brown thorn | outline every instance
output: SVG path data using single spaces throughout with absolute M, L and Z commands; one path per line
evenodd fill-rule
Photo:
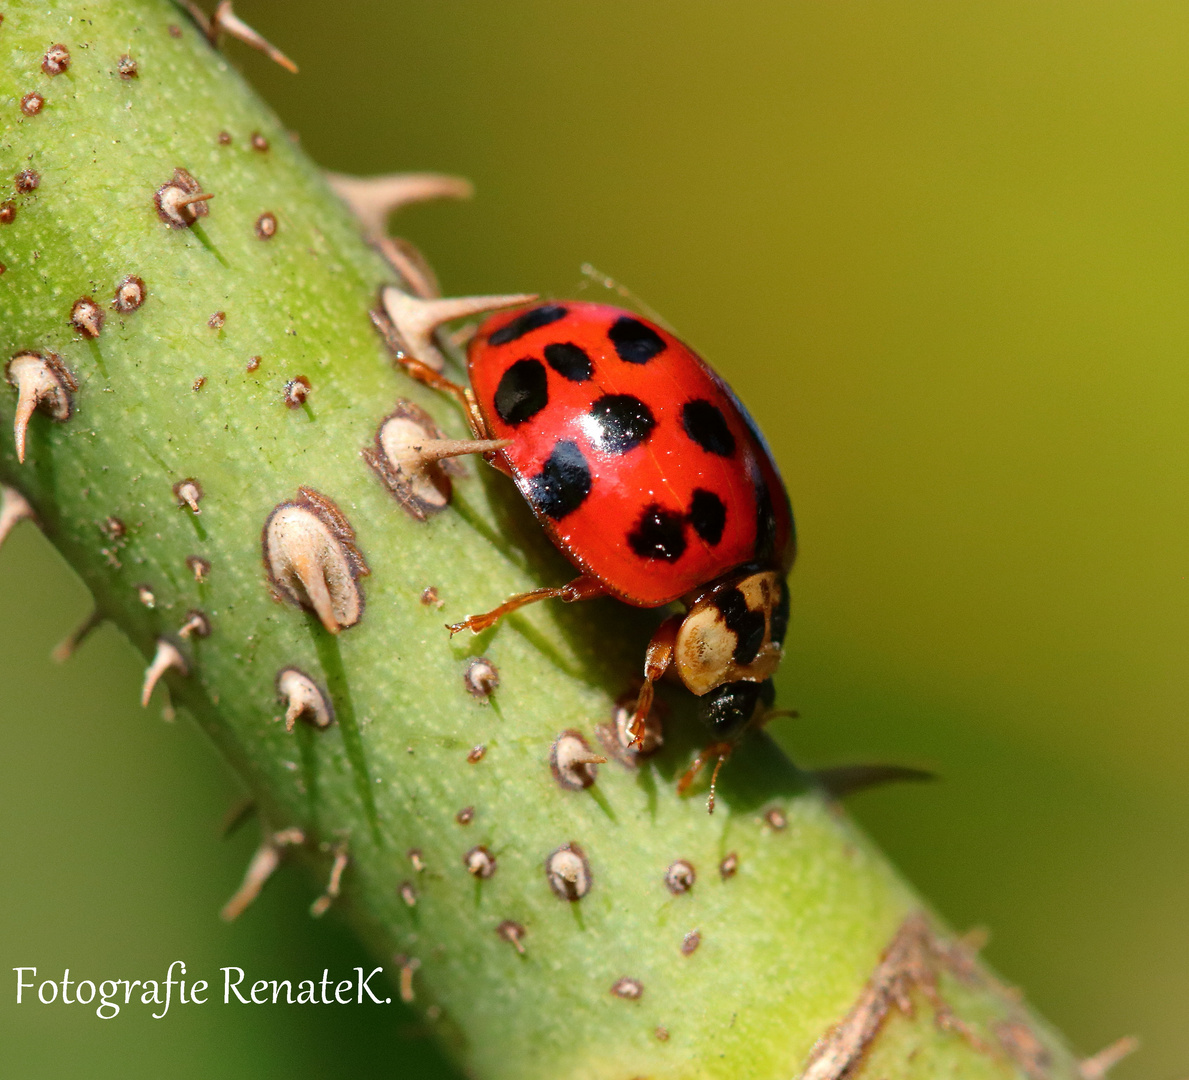
M 56 354 L 50 353 L 23 352 L 13 356 L 6 368 L 7 381 L 17 389 L 18 397 L 14 421 L 14 438 L 19 462 L 23 464 L 25 459 L 27 427 L 34 411 L 40 410 L 59 422 L 67 421 L 72 414 L 73 404 L 72 394 L 78 387 L 78 383 Z
M 279 866 L 280 860 L 280 851 L 270 840 L 266 840 L 257 849 L 249 863 L 242 884 L 221 910 L 220 917 L 227 922 L 234 921 L 258 896 L 264 885 Z
M 293 74 L 299 73 L 297 65 L 256 31 L 236 15 L 232 8 L 232 0 L 220 0 L 210 21 L 207 36 L 213 46 L 217 47 L 220 34 L 224 33 L 261 52 L 274 62 Z
M 445 361 L 433 340 L 437 328 L 447 322 L 505 308 L 524 305 L 538 299 L 534 294 L 428 299 L 412 296 L 393 286 L 385 286 L 380 293 L 384 309 L 404 344 L 406 352 L 435 371 L 441 371 Z
M 235 920 L 259 895 L 262 889 L 279 865 L 283 847 L 303 843 L 304 835 L 300 829 L 289 828 L 266 837 L 257 849 L 249 863 L 241 886 L 221 910 L 221 918 L 228 922 Z
M 202 638 L 208 637 L 211 632 L 211 626 L 209 620 L 204 612 L 194 609 L 187 613 L 187 620 L 178 631 L 178 638 L 187 639 L 191 637 Z
M 168 670 L 175 669 L 183 676 L 188 675 L 189 669 L 184 657 L 174 644 L 165 638 L 158 638 L 156 652 L 153 659 L 146 669 L 140 702 L 142 707 L 147 707 L 153 691 L 157 683 Z
M 15 489 L 5 485 L 0 485 L 0 545 L 1 547 L 15 526 L 22 520 L 36 521 L 34 513 L 31 506 L 22 494 Z
M 1139 1048 L 1139 1040 L 1132 1036 L 1125 1036 L 1080 1062 L 1078 1069 L 1081 1080 L 1102 1080 L 1112 1068 Z
M 327 171 L 325 176 L 332 189 L 346 204 L 359 221 L 365 236 L 370 240 L 377 240 L 387 235 L 387 220 L 390 214 L 408 205 L 443 198 L 470 199 L 474 192 L 473 185 L 464 178 L 434 173 L 398 173 L 363 177 Z
M 244 795 L 229 807 L 222 820 L 219 830 L 220 836 L 225 839 L 234 834 L 257 810 L 256 800 L 251 795 Z
M 394 957 L 394 962 L 399 966 L 399 992 L 402 1003 L 411 1004 L 415 999 L 413 984 L 413 976 L 420 966 L 420 961 L 416 958 L 410 958 L 402 954 Z
M 58 663 L 63 663 L 70 659 L 82 643 L 105 619 L 95 608 L 60 642 L 55 646 L 51 653 L 51 658 Z
M 214 193 L 202 193 L 175 200 L 174 205 L 177 207 L 183 207 L 209 200 L 215 197 Z
M 329 878 L 325 892 L 313 902 L 310 908 L 310 915 L 317 918 L 325 914 L 335 899 L 340 895 L 342 875 L 349 861 L 346 845 L 341 843 L 335 850 L 334 858 Z

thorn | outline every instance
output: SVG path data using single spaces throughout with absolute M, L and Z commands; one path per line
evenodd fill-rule
M 1078 1067 L 1079 1074 L 1082 1080 L 1102 1080 L 1112 1068 L 1139 1048 L 1139 1040 L 1132 1036 L 1124 1036 L 1092 1056 L 1081 1061 Z
M 413 976 L 420 966 L 420 961 L 415 958 L 410 958 L 402 954 L 394 957 L 394 961 L 399 967 L 399 990 L 401 1001 L 408 1005 L 415 1000 L 413 985 Z
M 156 599 L 151 587 L 146 584 L 139 584 L 136 588 L 138 599 L 142 605 L 151 610 L 155 607 Z
M 545 872 L 550 887 L 559 898 L 571 902 L 578 901 L 588 893 L 592 884 L 591 870 L 584 852 L 578 844 L 571 842 L 555 850 L 547 859 L 545 865 Z
M 409 241 L 403 238 L 380 236 L 371 241 L 378 251 L 416 296 L 427 299 L 440 297 L 440 286 L 432 268 L 422 253 Z
M 0 484 L 0 545 L 1 547 L 16 524 L 23 520 L 36 520 L 32 507 L 20 492 L 13 488 Z
M 324 894 L 316 899 L 311 906 L 310 913 L 313 917 L 321 917 L 329 908 L 334 900 L 340 895 L 342 875 L 347 865 L 349 858 L 345 844 L 336 847 L 334 858 L 328 883 Z
M 199 203 L 207 201 L 215 197 L 213 193 L 202 193 L 181 198 L 177 198 L 173 201 L 173 205 L 178 208 L 187 207 Z
M 186 564 L 193 575 L 195 580 L 199 585 L 204 584 L 211 569 L 211 565 L 209 561 L 197 555 L 191 555 L 186 558 Z
M 219 832 L 221 837 L 225 839 L 234 834 L 257 810 L 256 800 L 251 795 L 245 795 L 238 800 L 229 807 L 221 823 Z
M 52 649 L 51 658 L 58 663 L 63 663 L 70 659 L 88 636 L 105 620 L 96 608 L 78 624 L 79 625 Z
M 264 559 L 273 584 L 282 596 L 298 606 L 315 612 L 327 631 L 333 634 L 358 623 L 365 603 L 357 579 L 369 571 L 354 541 L 355 535 L 348 521 L 332 500 L 308 487 L 300 487 L 297 501 L 279 504 L 268 517 L 263 532 Z
M 526 952 L 523 942 L 523 938 L 526 932 L 523 926 L 511 920 L 506 920 L 497 925 L 496 932 L 499 937 L 513 945 L 519 955 L 524 956 Z
M 410 908 L 416 907 L 417 897 L 415 887 L 408 881 L 402 883 L 399 889 L 399 894 L 406 905 Z
M 323 730 L 333 722 L 334 716 L 328 698 L 310 677 L 297 668 L 285 668 L 278 673 L 276 681 L 278 695 L 286 704 L 285 724 L 287 732 L 291 732 L 298 718 L 306 716 L 315 727 Z
M 224 906 L 219 914 L 225 922 L 234 921 L 258 896 L 264 885 L 279 866 L 281 856 L 278 848 L 269 839 L 258 847 L 250 862 L 240 887 Z
M 8 362 L 6 373 L 8 382 L 17 389 L 18 397 L 14 423 L 14 435 L 18 459 L 23 465 L 25 458 L 27 425 L 34 411 L 38 409 L 60 423 L 68 420 L 72 412 L 72 393 L 78 389 L 78 382 L 55 353 L 23 352 L 16 355 Z
M 936 774 L 925 770 L 891 764 L 858 764 L 833 767 L 811 771 L 810 775 L 820 784 L 831 798 L 838 799 L 879 786 L 897 782 L 921 782 L 937 780 Z
M 359 221 L 366 238 L 374 241 L 387 235 L 387 220 L 390 214 L 408 205 L 443 198 L 470 199 L 474 192 L 473 185 L 464 178 L 432 173 L 400 173 L 363 177 L 327 171 L 325 176 L 332 189 L 346 204 Z
M 176 166 L 172 178 L 157 189 L 154 195 L 154 202 L 160 219 L 173 229 L 189 228 L 201 217 L 207 216 L 209 212 L 205 201 L 213 196 L 202 193 L 200 183 L 186 170 Z
M 142 707 L 147 707 L 154 688 L 163 675 L 171 668 L 178 670 L 181 675 L 189 675 L 188 666 L 183 656 L 174 644 L 165 638 L 158 638 L 156 652 L 152 661 L 146 669 L 140 702 Z
M 594 753 L 580 732 L 571 729 L 561 732 L 552 745 L 550 755 L 550 765 L 555 781 L 565 790 L 582 790 L 593 785 L 597 777 L 597 771 L 594 766 L 606 763 L 607 758 Z
M 393 286 L 386 286 L 381 293 L 382 304 L 410 355 L 436 371 L 443 370 L 444 358 L 433 341 L 434 332 L 443 323 L 504 308 L 524 305 L 538 298 L 532 294 L 434 299 L 424 299 L 412 296 Z
M 195 478 L 185 478 L 171 486 L 179 507 L 187 506 L 196 515 L 201 513 L 199 502 L 203 497 L 203 490 L 201 484 Z
M 400 398 L 392 412 L 381 423 L 374 440 L 374 446 L 363 450 L 363 456 L 407 513 L 416 520 L 423 521 L 447 507 L 452 490 L 447 467 L 438 466 L 438 462 L 467 454 L 493 453 L 508 445 L 508 440 L 446 439 L 429 414 L 410 401 Z
M 223 920 L 228 922 L 233 921 L 258 897 L 263 887 L 279 865 L 283 847 L 304 843 L 304 835 L 300 829 L 291 828 L 276 833 L 264 840 L 253 855 L 239 889 L 224 906 L 220 913 Z
M 220 35 L 224 33 L 261 52 L 271 60 L 291 73 L 298 73 L 297 65 L 250 26 L 241 20 L 233 11 L 232 0 L 221 0 L 207 26 L 199 22 L 212 46 L 218 48 Z M 186 6 L 193 12 L 193 6 L 188 2 Z
M 186 621 L 178 631 L 178 636 L 184 640 L 192 636 L 196 638 L 205 638 L 210 635 L 211 629 L 209 620 L 203 612 L 193 608 L 187 614 Z

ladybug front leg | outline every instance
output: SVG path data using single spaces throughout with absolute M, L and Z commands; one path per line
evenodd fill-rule
M 505 615 L 529 604 L 548 599 L 560 599 L 566 603 L 595 598 L 607 594 L 604 586 L 597 579 L 584 575 L 561 587 L 542 588 L 515 595 L 496 608 L 485 613 L 471 616 L 462 622 L 446 625 L 452 636 L 466 628 L 477 634 L 489 628 Z
M 646 651 L 644 677 L 645 681 L 639 692 L 634 712 L 627 729 L 632 738 L 629 749 L 641 745 L 645 732 L 645 720 L 651 708 L 654 696 L 654 683 L 662 677 L 672 662 L 677 633 L 683 621 L 683 615 L 673 615 L 662 622 L 650 641 Z
M 720 770 L 734 748 L 734 744 L 729 742 L 716 742 L 701 750 L 679 781 L 677 787 L 677 795 L 684 795 L 697 777 L 706 763 L 712 758 L 717 757 L 717 763 L 712 774 L 707 805 L 708 813 L 714 813 L 716 793 L 716 783 Z

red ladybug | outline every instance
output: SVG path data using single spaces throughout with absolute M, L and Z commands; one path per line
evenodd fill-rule
M 412 375 L 453 394 L 464 403 L 476 438 L 502 440 L 486 457 L 511 476 L 554 543 L 578 568 L 580 575 L 566 586 L 533 590 L 449 628 L 479 632 L 522 605 L 549 597 L 572 601 L 608 594 L 636 607 L 655 608 L 680 600 L 686 610 L 663 621 L 646 649 L 645 676 L 630 729 L 638 742 L 653 696 L 653 683 L 671 668 L 690 691 L 703 699 L 703 715 L 720 741 L 737 735 L 771 694 L 770 678 L 779 664 L 790 608 L 785 578 L 795 557 L 794 521 L 785 487 L 764 439 L 728 386 L 695 352 L 664 329 L 633 313 L 596 302 L 546 302 L 490 316 L 468 346 L 469 393 L 416 359 L 403 360 Z M 699 756 L 695 769 L 709 755 L 725 756 L 731 745 L 723 741 Z M 386 306 L 396 320 L 400 311 L 387 290 Z

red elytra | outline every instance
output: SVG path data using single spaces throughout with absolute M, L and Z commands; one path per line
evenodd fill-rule
M 566 301 L 499 313 L 487 319 L 469 345 L 470 382 L 489 437 L 511 441 L 500 453 L 520 491 L 555 543 L 581 571 L 621 600 L 639 607 L 655 607 L 676 600 L 745 564 L 787 572 L 796 553 L 792 513 L 784 486 L 766 443 L 730 388 L 694 351 L 658 325 L 610 305 Z

